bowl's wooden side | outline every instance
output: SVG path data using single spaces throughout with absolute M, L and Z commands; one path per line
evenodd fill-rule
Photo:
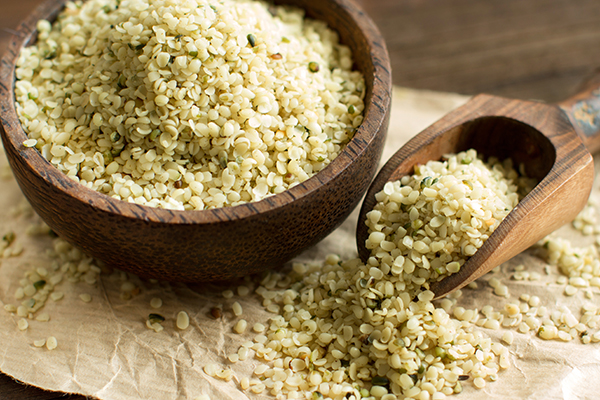
M 23 192 L 33 207 L 55 232 L 93 256 L 109 264 L 142 276 L 181 281 L 201 281 L 231 278 L 278 266 L 323 238 L 340 224 L 357 205 L 376 171 L 386 137 L 391 97 L 391 80 L 388 56 L 383 39 L 371 21 L 351 1 L 285 1 L 311 10 L 307 15 L 322 19 L 339 32 L 342 41 L 352 48 L 357 66 L 365 75 L 367 87 L 367 108 L 364 121 L 350 144 L 326 169 L 307 181 L 283 193 L 255 203 L 213 210 L 181 212 L 150 208 L 115 200 L 84 187 L 66 177 L 46 161 L 37 150 L 21 145 L 26 138 L 17 118 L 14 103 L 14 66 L 21 47 L 34 37 L 36 20 L 57 14 L 65 0 L 51 0 L 38 9 L 21 26 L 0 65 L 0 85 L 1 135 L 12 169 Z

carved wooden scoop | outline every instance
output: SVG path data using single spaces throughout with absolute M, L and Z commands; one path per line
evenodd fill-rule
M 501 159 L 512 158 L 516 165 L 523 163 L 527 175 L 536 179 L 539 183 L 508 215 L 484 244 L 462 267 L 460 271 L 432 285 L 437 299 L 466 285 L 529 247 L 576 216 L 586 203 L 593 184 L 594 170 L 591 153 L 600 149 L 600 73 L 588 81 L 577 95 L 554 106 L 535 102 L 505 99 L 488 95 L 478 95 L 463 106 L 453 111 L 414 137 L 392 156 L 379 173 L 371 185 L 361 209 L 357 230 L 357 243 L 361 259 L 366 260 L 371 252 L 364 247 L 369 232 L 364 222 L 366 213 L 373 209 L 376 202 L 374 195 L 382 189 L 386 182 L 393 181 L 413 172 L 413 166 L 439 159 L 445 154 L 458 152 L 473 148 L 486 157 L 495 156 Z

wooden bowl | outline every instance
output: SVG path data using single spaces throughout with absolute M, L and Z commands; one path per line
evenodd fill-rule
M 349 144 L 328 167 L 303 183 L 287 191 L 257 202 L 231 207 L 199 211 L 176 211 L 146 207 L 114 199 L 87 188 L 72 180 L 56 169 L 34 148 L 25 148 L 22 144 L 26 137 L 16 114 L 14 102 L 15 64 L 21 48 L 33 42 L 36 36 L 35 23 L 40 19 L 53 20 L 67 0 L 49 0 L 32 13 L 18 28 L 0 65 L 0 99 L 1 135 L 10 164 L 21 189 L 35 210 L 56 233 L 106 264 L 149 278 L 190 282 L 220 280 L 254 273 L 281 265 L 299 253 L 322 239 L 339 225 L 357 205 L 375 174 L 385 140 L 389 118 L 391 97 L 391 81 L 389 60 L 383 38 L 371 20 L 351 0 L 283 0 L 276 3 L 295 5 L 305 9 L 308 17 L 322 20 L 339 33 L 341 41 L 352 49 L 356 68 L 362 72 L 367 86 L 364 121 Z

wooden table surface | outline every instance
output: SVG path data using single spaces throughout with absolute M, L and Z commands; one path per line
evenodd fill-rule
M 379 26 L 387 42 L 392 62 L 394 84 L 413 88 L 473 94 L 482 92 L 520 99 L 536 99 L 550 102 L 560 100 L 573 93 L 580 81 L 600 66 L 600 0 L 444 0 L 361 0 L 363 7 Z M 0 0 L 0 54 L 4 53 L 7 43 L 19 21 L 42 0 Z M 25 386 L 0 373 L 0 400 L 45 400 L 49 399 L 82 400 L 82 396 L 68 396 Z

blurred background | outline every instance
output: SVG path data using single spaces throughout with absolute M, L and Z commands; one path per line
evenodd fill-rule
M 584 77 L 589 75 L 600 66 L 600 1 L 594 0 L 379 0 L 362 0 L 361 4 L 380 28 L 386 40 L 390 54 L 395 84 L 413 88 L 473 94 L 484 92 L 513 98 L 557 101 L 572 93 Z
M 600 0 L 356 0 L 377 24 L 386 39 L 392 62 L 394 83 L 405 87 L 470 94 L 486 93 L 522 99 L 537 99 L 547 101 L 558 101 L 573 92 L 581 80 L 600 65 Z M 0 0 L 0 54 L 4 51 L 13 29 L 40 0 Z

